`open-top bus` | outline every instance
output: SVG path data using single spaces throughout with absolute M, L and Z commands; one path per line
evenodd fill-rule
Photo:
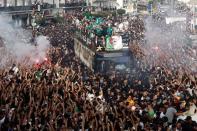
M 91 69 L 92 71 L 104 73 L 109 73 L 113 71 L 128 72 L 130 71 L 131 60 L 132 56 L 130 50 L 129 52 L 128 43 L 128 38 L 126 34 L 112 36 L 111 38 L 105 38 L 107 39 L 102 38 L 98 39 L 100 38 L 93 39 L 86 37 L 86 35 L 82 33 L 76 32 L 76 35 L 74 41 L 74 47 L 75 53 L 85 65 Z M 107 44 L 111 43 L 110 44 L 110 45 Z

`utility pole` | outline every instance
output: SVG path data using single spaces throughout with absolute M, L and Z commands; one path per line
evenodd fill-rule
M 22 5 L 25 6 L 25 0 L 22 0 Z
M 55 0 L 53 0 L 53 5 L 55 8 Z
M 170 4 L 171 10 L 171 12 L 174 16 L 174 7 L 175 1 L 173 0 L 169 1 L 171 2 Z
M 132 0 L 133 8 L 133 12 L 136 12 L 137 14 L 138 8 L 138 0 Z
M 136 0 L 136 14 L 138 11 L 138 0 Z
M 31 4 L 32 6 L 32 1 L 30 0 L 28 2 L 29 7 Z
M 193 10 L 192 8 L 193 20 L 193 32 L 196 33 L 196 29 L 195 28 L 196 24 L 195 13 L 195 3 L 196 2 L 192 1 L 192 6 Z
M 15 0 L 15 6 L 17 6 L 17 2 L 19 1 Z
M 7 0 L 4 0 L 4 7 L 7 7 Z

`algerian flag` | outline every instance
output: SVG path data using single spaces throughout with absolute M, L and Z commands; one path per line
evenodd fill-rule
M 111 37 L 110 36 L 106 36 L 106 50 L 113 50 L 113 46 L 111 42 Z

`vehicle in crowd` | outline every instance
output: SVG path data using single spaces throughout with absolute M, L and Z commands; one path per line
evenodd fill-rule
M 102 39 L 98 39 L 97 45 L 94 45 L 90 43 L 94 41 L 92 41 L 88 38 L 85 38 L 85 36 L 78 36 L 80 35 L 76 33 L 76 37 L 74 40 L 74 46 L 75 54 L 80 58 L 83 63 L 93 71 L 96 72 L 105 73 L 109 73 L 112 71 L 129 72 L 130 70 L 131 61 L 132 55 L 130 51 L 129 50 L 127 45 L 123 45 L 123 40 L 122 38 L 124 38 L 124 41 L 128 41 L 126 40 L 125 39 L 126 35 L 123 35 L 123 37 L 121 35 L 117 36 L 112 36 L 112 38 L 108 38 L 107 37 L 106 42 L 110 42 L 113 43 L 111 48 L 110 50 L 107 44 L 105 48 L 103 45 L 103 41 Z M 88 45 L 87 43 L 88 41 Z

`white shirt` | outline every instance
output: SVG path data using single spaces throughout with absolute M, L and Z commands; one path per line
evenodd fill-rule
M 160 114 L 160 118 L 166 117 L 165 116 L 165 115 L 162 111 Z
M 193 105 L 191 105 L 189 109 L 186 113 L 186 115 L 191 116 L 195 114 L 195 110 L 197 109 L 194 103 Z
M 18 73 L 19 69 L 16 67 L 15 67 L 11 70 L 13 70 L 15 75 Z
M 187 90 L 192 97 L 193 95 L 192 91 L 194 91 L 190 88 L 187 88 Z

